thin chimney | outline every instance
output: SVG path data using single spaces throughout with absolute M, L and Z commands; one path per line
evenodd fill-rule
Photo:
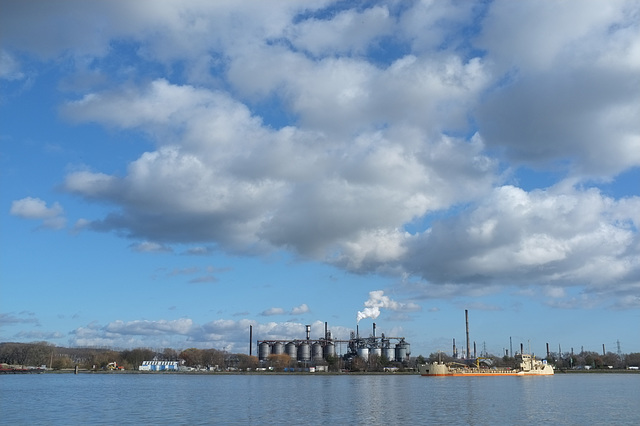
M 466 342 L 467 354 L 466 358 L 469 359 L 470 357 L 470 345 L 469 330 L 468 311 L 469 310 L 465 310 L 466 331 Z

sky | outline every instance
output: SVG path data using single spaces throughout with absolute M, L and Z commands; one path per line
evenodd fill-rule
M 127 348 L 212 348 L 248 354 L 250 325 L 255 340 L 302 339 L 309 323 L 312 339 L 323 337 L 325 321 L 334 338 L 345 339 L 358 327 L 361 335 L 371 334 L 373 321 L 384 335 L 406 337 L 414 356 L 452 350 L 453 338 L 465 350 L 465 309 L 469 312 L 470 341 L 496 356 L 520 343 L 538 355 L 550 350 L 640 353 L 640 4 L 637 0 L 353 1 L 160 1 L 0 1 L 0 341 L 23 342 L 46 341 L 59 346 Z

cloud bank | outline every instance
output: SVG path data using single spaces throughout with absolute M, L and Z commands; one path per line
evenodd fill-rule
M 417 279 L 416 297 L 424 297 L 424 290 L 440 285 L 440 294 L 459 286 L 582 287 L 586 293 L 615 298 L 617 306 L 639 307 L 633 296 L 640 287 L 640 201 L 637 184 L 618 197 L 603 192 L 597 186 L 640 168 L 640 31 L 637 1 L 541 3 L 536 1 L 495 1 L 490 3 L 412 2 L 352 7 L 327 1 L 237 3 L 217 2 L 64 2 L 10 3 L 0 18 L 4 48 L 1 77 L 11 81 L 21 79 L 20 56 L 34 54 L 44 62 L 67 58 L 75 68 L 75 86 L 59 109 L 62 116 L 76 124 L 92 123 L 140 135 L 154 146 L 127 165 L 124 175 L 89 169 L 67 173 L 61 189 L 81 199 L 110 206 L 108 215 L 82 220 L 83 229 L 116 233 L 132 240 L 137 251 L 170 251 L 173 244 L 214 247 L 228 253 L 251 255 L 286 250 L 301 258 L 331 264 L 357 274 L 378 273 Z M 30 197 L 13 202 L 11 213 L 58 229 L 64 226 L 61 206 Z M 518 182 L 520 170 L 556 176 L 552 184 L 531 188 Z M 111 44 L 121 42 L 131 45 L 127 57 L 119 59 Z M 81 77 L 89 74 L 112 83 L 81 86 Z M 74 9 L 76 26 L 60 25 L 69 6 Z M 140 77 L 135 69 L 173 69 Z M 380 295 L 367 309 L 388 308 Z M 263 315 L 283 314 L 275 307 Z

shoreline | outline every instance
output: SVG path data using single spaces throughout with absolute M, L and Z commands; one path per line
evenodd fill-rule
M 272 371 L 268 372 L 258 371 L 229 372 L 223 371 L 216 372 L 202 371 L 144 371 L 134 370 L 112 371 L 106 371 L 79 369 L 77 374 L 110 374 L 114 375 L 127 374 L 160 375 L 225 375 L 229 376 L 236 375 L 282 376 L 287 375 L 293 376 L 298 375 L 308 376 L 313 375 L 329 376 L 360 375 L 386 375 L 390 376 L 397 375 L 412 375 L 421 376 L 418 372 L 413 371 L 401 372 L 301 372 L 280 372 Z M 554 374 L 640 374 L 639 370 L 618 369 L 576 370 L 570 370 L 556 369 Z M 40 371 L 34 374 L 75 374 L 75 369 L 66 369 L 62 370 L 52 370 Z

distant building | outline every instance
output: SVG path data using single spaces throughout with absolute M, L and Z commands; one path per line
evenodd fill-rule
M 139 368 L 140 371 L 178 371 L 178 365 L 179 365 L 178 361 L 143 361 L 142 365 Z

